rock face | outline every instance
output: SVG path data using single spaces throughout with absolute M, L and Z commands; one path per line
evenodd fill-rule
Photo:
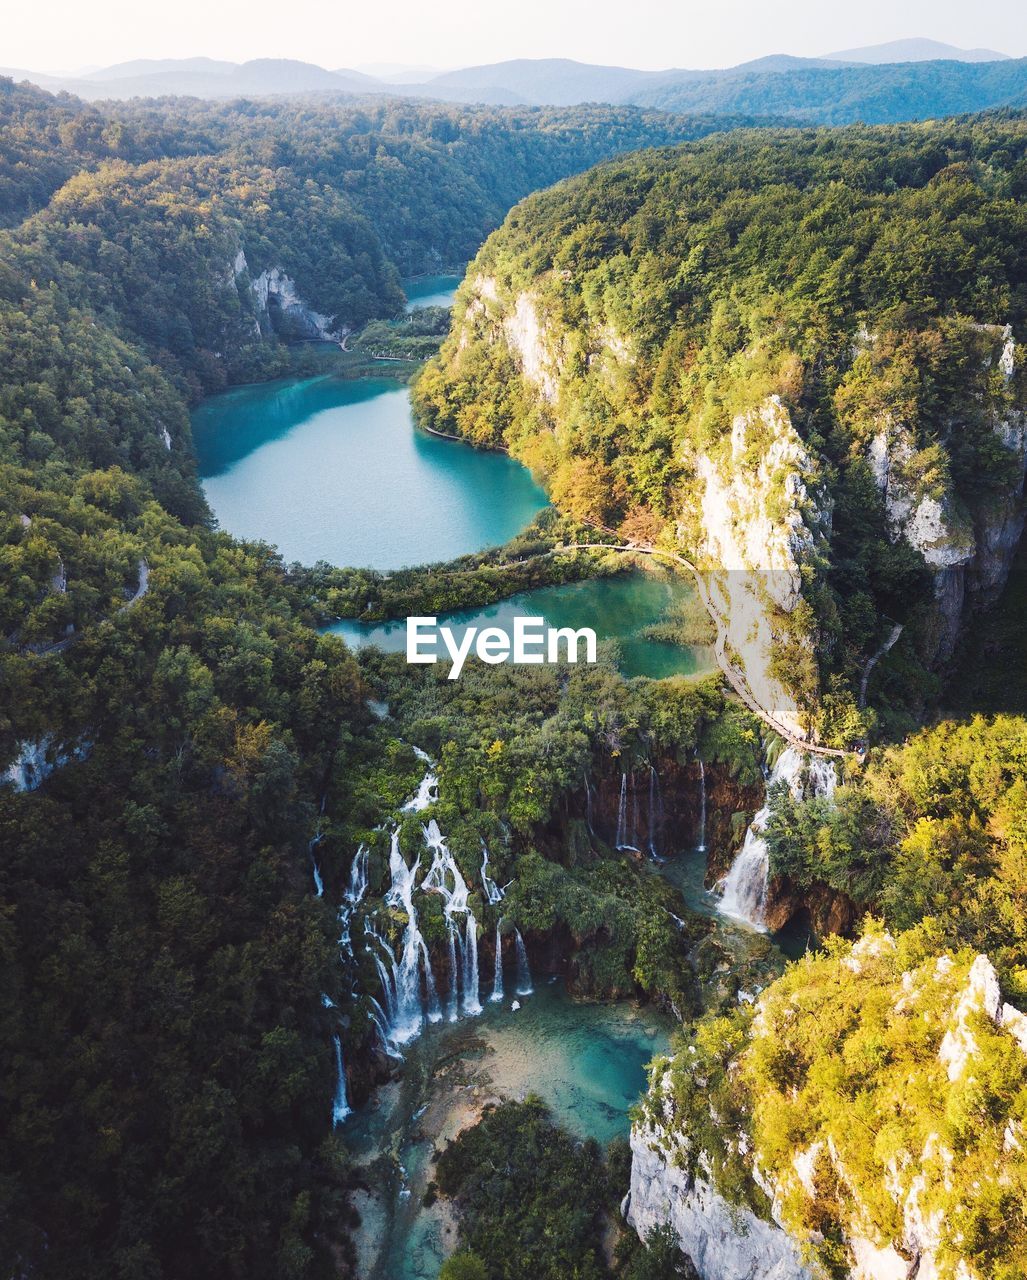
M 252 288 L 258 302 L 259 312 L 270 328 L 288 338 L 336 340 L 341 336 L 334 326 L 333 318 L 313 310 L 302 300 L 292 279 L 279 266 L 264 271 L 252 281 Z
M 660 1148 L 667 1139 L 650 1128 L 636 1125 L 631 1134 L 632 1166 L 627 1218 L 642 1239 L 655 1228 L 670 1224 L 676 1232 L 681 1250 L 690 1258 L 701 1280 L 813 1280 L 813 1274 L 802 1264 L 797 1244 L 777 1225 L 765 1222 L 749 1211 L 729 1204 L 709 1183 L 700 1178 L 692 1178 L 673 1164 Z
M 730 1202 L 714 1182 L 711 1160 L 693 1145 L 708 1140 L 687 1132 L 675 1104 L 676 1089 L 698 1070 L 706 1085 L 709 1070 L 692 1047 L 654 1069 L 643 1120 L 635 1125 L 629 1220 L 642 1238 L 654 1227 L 670 1223 L 703 1280 L 773 1280 L 820 1275 L 824 1239 L 844 1242 L 847 1280 L 983 1280 L 990 1274 L 966 1224 L 989 1198 L 989 1185 L 1015 1186 L 1023 1144 L 1022 1124 L 1015 1098 L 1027 1074 L 1027 1015 L 1002 1000 L 998 976 L 988 957 L 929 956 L 910 969 L 903 968 L 905 953 L 889 934 L 873 930 L 839 956 L 818 960 L 819 974 L 786 975 L 760 995 L 745 1045 L 726 1067 L 726 1078 L 749 1090 L 745 1104 L 752 1117 L 745 1132 L 727 1134 L 723 1141 L 766 1197 L 766 1218 Z M 796 1019 L 817 1019 L 839 983 L 869 1000 L 868 1018 L 883 1027 L 900 1027 L 905 1020 L 930 1029 L 926 1039 L 903 1063 L 901 1080 L 892 1081 L 888 1055 L 882 1047 L 881 1078 L 860 1074 L 860 1088 L 890 1098 L 897 1087 L 919 1118 L 906 1123 L 881 1111 L 882 1136 L 852 1134 L 847 1110 L 817 1105 L 807 1112 L 802 1072 L 780 1090 L 764 1074 L 743 1084 L 768 1041 L 778 1045 L 805 1033 Z M 860 1030 L 837 1045 L 838 1070 L 868 1029 L 859 1019 Z M 986 1115 L 974 1101 L 995 1091 L 1000 1078 L 1007 1092 Z M 977 1119 L 971 1130 L 947 1124 L 969 1106 Z M 790 1150 L 762 1138 L 775 1128 L 792 1134 Z M 811 999 L 806 983 L 821 983 L 830 969 L 830 985 Z M 769 1131 L 760 1115 L 762 1105 L 769 1107 Z M 820 1071 L 829 1057 L 803 1069 Z M 847 1083 L 837 1096 L 850 1097 Z
M 918 466 L 916 441 L 910 428 L 887 417 L 866 446 L 866 458 L 884 502 L 891 541 L 903 540 L 920 553 L 934 578 L 938 623 L 931 660 L 946 660 L 955 648 L 966 607 L 986 606 L 994 601 L 1005 583 L 1025 523 L 1024 482 L 1027 465 L 1027 414 L 1021 408 L 1007 407 L 992 414 L 991 432 L 1009 453 L 1015 478 L 1007 493 L 984 500 L 971 512 L 961 507 L 949 483 L 935 476 L 926 484 Z M 984 373 L 993 370 L 1010 391 L 1019 356 L 1010 326 L 975 326 L 986 342 L 990 339 L 995 351 L 984 359 Z
M 250 310 L 255 337 L 266 337 L 275 334 L 287 340 L 317 340 L 338 341 L 346 334 L 346 329 L 336 325 L 335 318 L 316 311 L 303 300 L 293 279 L 279 265 L 266 269 L 254 277 L 250 270 L 244 250 L 239 248 L 227 272 L 226 285 L 239 290 L 246 310 Z
M 798 734 L 803 734 L 802 717 L 794 695 L 771 670 L 783 623 L 801 601 L 802 567 L 813 562 L 817 538 L 831 527 L 826 495 L 819 491 L 814 462 L 800 439 L 780 398 L 774 394 L 758 409 L 734 417 L 728 454 L 716 460 L 704 454 L 696 458 L 702 538 L 699 550 L 701 567 L 709 568 L 708 590 L 727 637 L 727 644 L 758 702 L 783 724 Z M 796 638 L 812 652 L 812 643 L 804 636 Z

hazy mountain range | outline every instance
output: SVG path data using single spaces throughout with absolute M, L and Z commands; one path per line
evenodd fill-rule
M 258 59 L 240 64 L 204 58 L 129 61 L 67 78 L 17 69 L 0 69 L 0 74 L 30 81 L 53 92 L 65 90 L 88 100 L 179 95 L 215 98 L 311 93 L 384 94 L 466 103 L 568 106 L 586 102 L 633 105 L 679 112 L 767 115 L 804 122 L 841 123 L 854 120 L 886 122 L 946 115 L 1027 104 L 1027 61 L 986 49 L 961 49 L 919 37 L 807 59 L 781 53 L 720 70 L 671 69 L 658 72 L 581 63 L 565 59 L 520 59 L 441 72 L 380 65 L 375 76 L 352 68 L 326 69 L 311 63 L 282 59 Z

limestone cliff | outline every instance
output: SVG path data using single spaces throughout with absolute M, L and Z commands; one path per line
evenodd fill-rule
M 955 647 L 966 608 L 991 604 L 1004 585 L 1024 527 L 1024 479 L 1027 468 L 1027 413 L 1019 402 L 1014 385 L 1020 355 L 1010 326 L 972 326 L 982 339 L 978 385 L 966 386 L 968 410 L 985 417 L 995 442 L 1007 454 L 1012 478 L 1003 492 L 987 494 L 970 505 L 961 500 L 948 474 L 926 476 L 918 440 L 910 424 L 885 413 L 866 447 L 866 457 L 884 504 L 891 541 L 902 540 L 921 554 L 934 579 L 939 627 L 933 641 L 933 657 L 949 658 Z M 935 424 L 943 442 L 959 435 L 963 423 L 948 421 Z M 998 386 L 980 385 L 994 372 Z
M 703 1280 L 789 1280 L 844 1275 L 855 1280 L 984 1280 L 1023 1259 L 1020 1229 L 1001 1242 L 987 1240 L 990 1220 L 1008 1220 L 1027 1180 L 1020 1091 L 1027 1080 L 1027 1017 L 1001 998 L 998 977 L 987 956 L 911 955 L 909 942 L 873 931 L 852 946 L 793 967 L 761 996 L 740 1040 L 738 1019 L 710 1024 L 675 1060 L 656 1064 L 643 1117 L 635 1124 L 629 1219 L 640 1235 L 668 1221 Z
M 803 569 L 814 567 L 817 541 L 830 531 L 830 504 L 818 481 L 814 460 L 801 441 L 779 396 L 773 395 L 758 407 L 733 419 L 728 447 L 717 457 L 702 452 L 696 459 L 699 542 L 696 559 L 707 574 L 707 586 L 732 660 L 746 680 L 758 703 L 787 728 L 801 735 L 804 731 L 803 717 L 794 692 L 775 670 L 777 653 L 802 597 Z M 812 656 L 812 639 L 800 629 L 792 639 Z
M 227 276 L 230 286 L 239 290 L 242 296 L 244 313 L 251 307 L 254 336 L 267 337 L 276 334 L 288 340 L 316 339 L 339 341 L 349 330 L 336 322 L 336 318 L 317 311 L 302 298 L 293 279 L 279 266 L 268 267 L 254 277 L 249 268 L 244 250 L 239 247 Z

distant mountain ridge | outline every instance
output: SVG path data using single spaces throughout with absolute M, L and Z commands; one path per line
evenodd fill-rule
M 283 59 L 258 59 L 240 64 L 203 58 L 128 61 L 71 78 L 0 69 L 0 74 L 28 80 L 52 92 L 67 91 L 85 99 L 190 96 L 212 99 L 314 94 L 379 95 L 498 106 L 571 106 L 587 103 L 645 107 L 679 113 L 724 114 L 792 119 L 797 124 L 890 123 L 968 113 L 1027 104 L 1027 61 L 984 49 L 964 50 L 922 37 L 844 51 L 817 59 L 777 53 L 728 68 L 709 70 L 678 68 L 656 71 L 583 63 L 568 59 L 519 59 L 446 71 L 419 82 L 404 82 L 394 73 L 382 78 L 349 68 L 329 70 L 312 63 Z
M 892 41 L 876 45 L 839 51 L 826 55 L 827 59 L 843 62 L 855 62 L 876 65 L 891 63 L 948 60 L 972 63 L 1008 60 L 1009 55 L 985 48 L 964 49 L 927 38 L 917 37 Z

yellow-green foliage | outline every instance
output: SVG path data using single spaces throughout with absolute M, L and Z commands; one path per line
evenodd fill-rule
M 961 1261 L 987 1280 L 1020 1280 L 1027 1251 L 1027 1160 L 1021 1146 L 1027 1114 L 1027 1053 L 977 1006 L 964 1015 L 973 1043 L 966 1066 L 953 1082 L 939 1053 L 944 1036 L 957 1024 L 960 998 L 967 988 L 973 952 L 944 956 L 930 930 L 923 927 L 894 939 L 873 925 L 855 946 L 838 940 L 794 965 L 764 993 L 755 1017 L 742 1013 L 700 1027 L 693 1049 L 680 1051 L 662 1085 L 674 1102 L 675 1127 L 686 1134 L 693 1164 L 704 1151 L 708 1167 L 729 1197 L 756 1203 L 746 1176 L 755 1166 L 775 1187 L 780 1218 L 827 1274 L 845 1277 L 852 1262 L 846 1240 L 855 1235 L 902 1249 L 909 1222 L 932 1221 L 940 1277 L 955 1278 Z M 751 1149 L 743 1159 L 731 1135 L 745 1129 Z

